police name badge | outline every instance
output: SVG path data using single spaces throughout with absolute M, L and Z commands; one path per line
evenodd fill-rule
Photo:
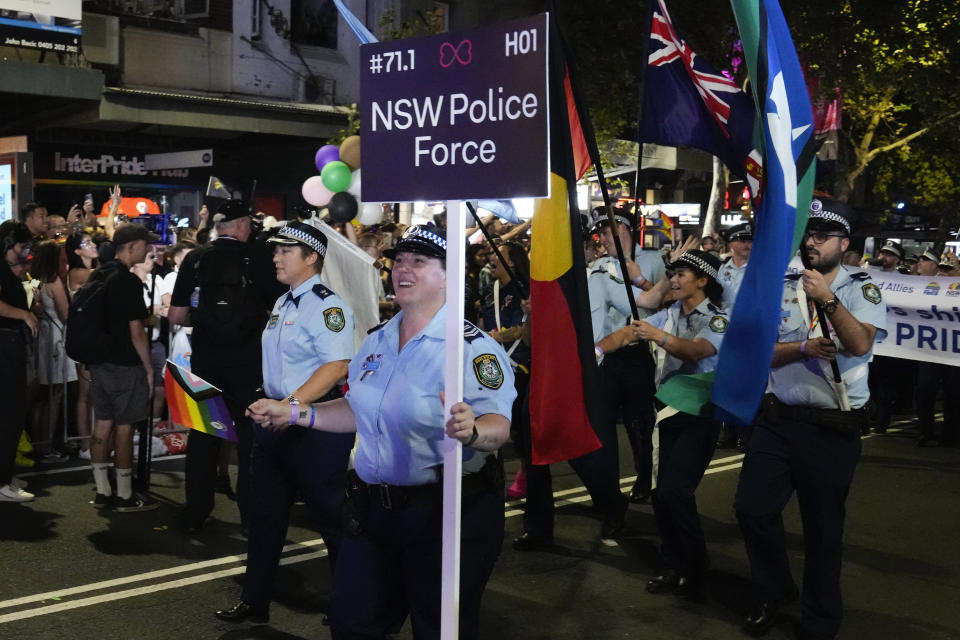
M 504 380 L 503 372 L 495 355 L 491 354 L 483 354 L 473 359 L 473 367 L 478 381 L 484 386 L 491 389 L 499 389 Z
M 862 286 L 863 295 L 865 299 L 873 304 L 880 304 L 882 297 L 879 289 L 874 283 L 867 283 Z
M 279 314 L 272 314 L 269 321 L 268 328 L 268 329 L 272 329 L 276 327 L 278 323 L 279 319 Z
M 338 307 L 334 307 L 324 311 L 323 314 L 325 323 L 327 328 L 334 332 L 341 332 L 345 326 L 345 320 L 342 309 Z
M 709 328 L 715 333 L 724 333 L 727 329 L 728 325 L 728 321 L 725 317 L 721 316 L 714 316 L 711 320 L 709 324 Z

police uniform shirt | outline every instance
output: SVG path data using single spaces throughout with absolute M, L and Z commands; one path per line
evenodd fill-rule
M 636 262 L 645 278 L 650 282 L 654 284 L 664 277 L 666 269 L 662 254 L 659 250 L 647 249 L 642 249 L 638 244 L 635 251 L 636 255 Z
M 447 419 L 439 396 L 443 386 L 446 309 L 445 305 L 418 335 L 414 336 L 398 353 L 401 312 L 367 337 L 349 366 L 347 399 L 355 415 L 358 438 L 355 454 L 355 470 L 364 482 L 409 486 L 438 482 Z M 493 412 L 510 419 L 515 398 L 514 377 L 507 356 L 500 345 L 472 324 L 465 322 L 464 342 L 463 401 L 470 405 L 476 417 Z M 488 454 L 463 446 L 463 474 L 480 471 Z
M 354 317 L 352 311 L 341 298 L 321 283 L 319 275 L 315 275 L 277 299 L 262 337 L 264 391 L 268 397 L 276 399 L 286 398 L 306 382 L 320 366 L 330 362 L 348 360 L 354 356 Z
M 632 312 L 627 298 L 618 260 L 610 255 L 597 260 L 588 280 L 588 291 L 592 325 L 595 343 L 625 325 Z M 631 285 L 631 289 L 634 299 L 643 292 L 641 288 Z M 644 317 L 643 309 L 639 309 L 641 317 Z
M 741 268 L 736 267 L 732 258 L 730 258 L 721 266 L 718 272 L 719 276 L 719 282 L 723 288 L 723 303 L 724 309 L 729 313 L 732 309 L 747 267 L 746 261 Z
M 774 393 L 783 404 L 828 409 L 838 409 L 839 403 L 825 375 L 819 359 L 808 358 L 771 369 L 767 392 Z M 886 308 L 879 289 L 865 272 L 852 272 L 841 266 L 830 288 L 838 300 L 859 322 L 877 327 L 875 342 L 882 341 L 886 335 Z M 799 275 L 789 275 L 785 281 L 778 342 L 795 342 L 809 339 L 811 332 L 805 322 L 796 291 L 803 286 Z M 846 386 L 851 408 L 861 408 L 869 398 L 867 369 L 873 348 L 862 356 L 854 356 L 844 350 L 838 351 L 837 362 Z M 817 317 L 814 312 L 811 322 Z
M 676 374 L 690 374 L 705 373 L 715 369 L 721 344 L 728 325 L 728 319 L 726 313 L 712 304 L 706 297 L 699 305 L 686 316 L 681 316 L 683 302 L 679 301 L 647 318 L 647 322 L 658 328 L 663 329 L 669 324 L 671 328 L 668 333 L 691 341 L 703 337 L 717 349 L 714 355 L 695 361 L 682 360 L 666 352 L 664 359 L 663 370 L 661 374 L 660 384 Z

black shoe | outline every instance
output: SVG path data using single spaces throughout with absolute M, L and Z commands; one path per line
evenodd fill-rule
M 518 537 L 513 540 L 511 545 L 514 550 L 522 552 L 548 551 L 554 547 L 554 541 L 552 536 L 540 536 L 532 534 L 528 532 L 524 532 Z
M 148 511 L 156 510 L 160 505 L 157 501 L 145 496 L 140 496 L 135 493 L 125 500 L 118 496 L 114 499 L 113 510 L 119 513 L 126 513 Z
M 247 603 L 239 600 L 234 606 L 229 609 L 215 611 L 215 616 L 220 619 L 226 621 L 236 623 L 247 621 L 258 623 L 265 623 L 269 622 L 269 605 L 256 605 Z
M 681 576 L 677 582 L 675 590 L 677 595 L 682 597 L 688 601 L 698 603 L 705 601 L 705 596 L 703 588 L 703 583 L 701 578 Z
M 113 495 L 107 495 L 96 492 L 94 500 L 89 504 L 93 504 L 97 509 L 108 509 L 112 507 L 114 498 Z
M 625 519 L 629 501 L 620 494 L 620 504 L 615 507 L 614 513 L 605 515 L 601 529 L 600 536 L 601 540 L 612 540 L 622 534 L 625 528 Z
M 226 495 L 229 499 L 235 501 L 236 499 L 236 494 L 232 488 L 229 476 L 225 475 L 221 475 L 217 477 L 217 479 L 214 492 Z
M 763 602 L 750 611 L 744 619 L 741 626 L 742 630 L 747 634 L 753 636 L 762 636 L 768 633 L 771 628 L 776 625 L 780 617 L 778 604 L 771 602 Z
M 646 585 L 647 592 L 654 594 L 661 594 L 676 591 L 680 580 L 676 572 L 672 571 L 666 571 L 662 574 L 649 579 Z
M 647 483 L 641 483 L 639 477 L 634 483 L 634 484 L 629 495 L 629 501 L 633 503 L 642 504 L 650 503 L 651 492 Z

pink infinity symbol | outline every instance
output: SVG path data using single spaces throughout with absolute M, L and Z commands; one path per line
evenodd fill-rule
M 446 42 L 441 45 L 440 50 L 440 65 L 445 68 L 451 66 L 455 60 L 466 66 L 472 62 L 472 42 L 469 40 L 463 40 L 455 47 L 450 43 Z

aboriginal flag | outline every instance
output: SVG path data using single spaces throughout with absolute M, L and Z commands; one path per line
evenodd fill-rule
M 549 41 L 550 141 L 550 197 L 536 201 L 532 225 L 531 268 L 531 330 L 532 362 L 530 388 L 530 404 L 532 463 L 549 464 L 578 457 L 601 447 L 591 423 L 597 374 L 588 299 L 582 235 L 575 187 L 576 181 L 591 167 L 581 120 L 583 113 L 575 100 L 562 40 L 551 12 Z

